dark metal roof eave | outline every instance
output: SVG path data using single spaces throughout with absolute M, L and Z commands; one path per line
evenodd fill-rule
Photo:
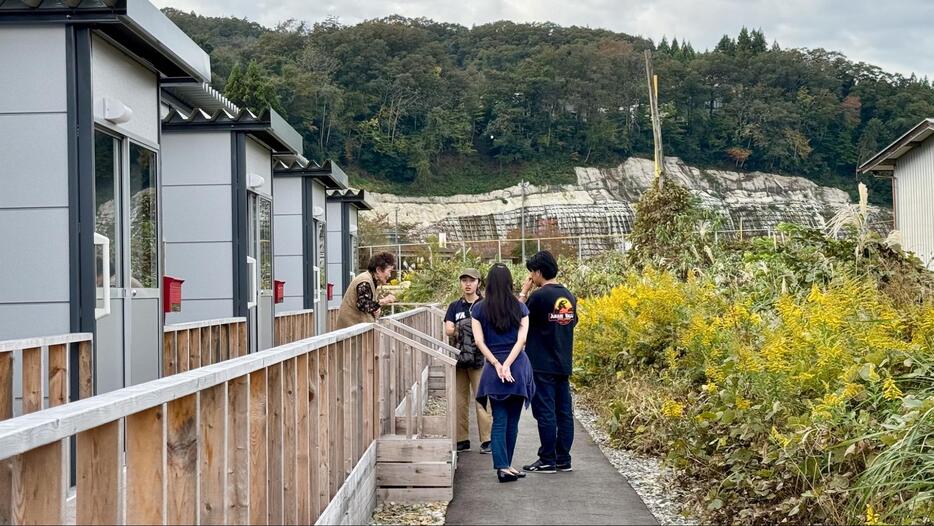
M 311 177 L 320 181 L 325 185 L 326 190 L 344 190 L 349 188 L 349 177 L 335 164 L 328 160 L 321 166 L 293 167 L 278 169 L 273 174 L 279 176 Z
M 329 202 L 339 202 L 351 204 L 361 210 L 373 210 L 372 205 L 366 201 L 365 194 L 365 190 L 345 189 L 347 190 L 337 190 L 329 193 L 326 200 Z
M 242 110 L 233 116 L 223 110 L 218 110 L 206 118 L 205 113 L 201 108 L 196 108 L 191 111 L 190 115 L 186 117 L 176 109 L 171 110 L 169 114 L 162 120 L 162 132 L 192 132 L 208 130 L 212 131 L 245 132 L 252 135 L 261 142 L 267 145 L 274 154 L 281 155 L 299 155 L 301 150 L 301 137 L 298 138 L 299 143 L 296 151 L 294 137 L 289 137 L 288 129 L 294 131 L 286 122 L 287 129 L 283 129 L 284 120 L 271 110 L 264 111 L 259 117 L 247 110 Z
M 928 118 L 922 121 L 861 165 L 858 169 L 858 173 L 875 172 L 893 172 L 896 167 L 896 161 L 902 156 L 919 144 L 923 143 L 934 134 L 934 118 Z
M 80 2 L 74 7 L 40 4 L 35 8 L 21 2 L 2 2 L 0 9 L 0 23 L 29 24 L 87 24 L 96 27 L 142 58 L 151 62 L 166 75 L 186 75 L 208 83 L 211 79 L 210 56 L 157 8 L 146 0 L 122 0 L 111 2 L 108 7 L 105 2 Z

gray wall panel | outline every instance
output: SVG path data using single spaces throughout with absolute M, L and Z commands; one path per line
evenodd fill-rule
M 257 308 L 258 322 L 258 342 L 259 350 L 263 350 L 272 348 L 274 344 L 273 333 L 274 305 L 272 296 L 266 296 L 264 295 L 259 297 L 259 304 Z
M 248 179 L 250 174 L 255 174 L 261 176 L 265 182 L 259 187 L 250 189 L 250 190 L 268 197 L 272 197 L 272 164 L 271 151 L 264 146 L 252 139 L 246 140 L 246 171 Z
M 192 185 L 231 184 L 231 134 L 227 132 L 172 132 L 163 134 L 161 147 L 162 155 L 162 177 L 164 186 L 181 185 Z
M 293 256 L 301 256 L 303 253 L 303 223 L 301 215 L 276 215 L 274 223 L 274 250 L 276 255 Z
M 67 122 L 65 113 L 44 114 L 28 114 L 0 115 L 0 170 L 3 174 L 0 195 L 0 208 L 11 207 L 68 207 L 67 142 Z
M 62 303 L 14 304 L 0 304 L 0 340 L 16 339 L 57 335 L 70 333 L 70 306 L 68 302 Z
M 92 74 L 94 113 L 95 119 L 102 120 L 104 113 L 104 98 L 116 99 L 133 111 L 132 117 L 125 123 L 113 125 L 116 129 L 141 137 L 153 143 L 158 143 L 160 122 L 158 99 L 157 75 L 140 64 L 99 37 L 94 36 L 92 40 Z
M 231 269 L 232 251 L 231 243 L 167 243 L 166 248 L 166 274 L 184 280 L 182 308 L 184 309 L 187 299 L 232 299 L 232 273 Z
M 296 296 L 300 298 L 303 297 L 303 290 L 304 282 L 302 274 L 303 264 L 302 256 L 277 256 L 275 259 L 275 265 L 276 279 L 285 281 L 285 296 L 288 297 Z
M 317 207 L 321 207 L 322 210 L 326 210 L 326 196 L 327 196 L 325 187 L 320 182 L 315 181 L 312 186 L 313 192 L 313 206 Z M 318 219 L 321 220 L 326 220 L 326 216 Z
M 302 214 L 302 184 L 304 179 L 300 177 L 290 177 L 274 176 L 275 208 L 276 215 Z
M 66 85 L 66 33 L 63 25 L 46 27 L 36 26 L 21 27 L 9 26 L 0 26 L 0 101 L 0 113 L 17 112 L 67 112 Z
M 232 205 L 231 186 L 169 186 L 163 188 L 163 215 L 166 240 L 173 242 L 229 241 L 232 236 L 232 219 L 229 211 Z
M 276 305 L 276 313 L 283 313 L 304 310 L 303 303 L 303 297 L 288 296 L 284 298 L 283 302 Z
M 233 317 L 233 307 L 232 300 L 183 300 L 182 311 L 173 313 L 166 314 L 166 324 L 171 324 L 225 318 Z
M 22 209 L 0 210 L 0 277 L 0 303 L 26 302 L 66 302 L 70 300 L 69 285 L 69 238 L 68 211 L 64 208 L 49 209 Z

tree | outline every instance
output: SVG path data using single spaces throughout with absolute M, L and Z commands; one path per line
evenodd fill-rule
M 307 155 L 319 160 L 332 158 L 347 166 L 356 184 L 397 192 L 442 193 L 457 188 L 484 192 L 538 173 L 542 182 L 564 181 L 574 164 L 617 164 L 630 155 L 651 156 L 652 142 L 646 103 L 642 50 L 654 47 L 648 40 L 607 30 L 501 21 L 472 27 L 394 16 L 344 26 L 332 19 L 308 27 L 290 20 L 270 29 L 242 19 L 206 17 L 169 9 L 164 12 L 210 53 L 216 83 L 235 102 L 258 111 L 271 105 L 304 135 Z M 723 35 L 713 51 L 696 52 L 687 40 L 663 37 L 656 48 L 667 152 L 695 165 L 783 172 L 850 189 L 855 166 L 924 118 L 934 115 L 934 92 L 928 79 L 887 73 L 877 66 L 849 61 L 842 54 L 822 49 L 782 49 L 776 41 L 769 47 L 761 29 L 742 28 L 737 35 Z M 875 180 L 869 180 L 873 199 L 885 199 Z
M 249 108 L 256 112 L 260 113 L 267 108 L 271 108 L 280 113 L 285 113 L 275 88 L 271 80 L 260 71 L 259 67 L 255 61 L 250 61 L 245 72 L 241 74 L 239 64 L 235 65 L 226 84 L 224 95 L 233 102 L 241 106 Z
M 753 41 L 747 28 L 743 26 L 736 40 L 736 51 L 740 54 L 754 54 Z
M 714 50 L 716 52 L 723 53 L 729 55 L 733 55 L 736 50 L 736 44 L 730 36 L 725 34 L 721 38 Z

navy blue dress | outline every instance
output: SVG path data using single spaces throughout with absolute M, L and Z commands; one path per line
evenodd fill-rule
M 510 369 L 515 382 L 503 382 L 498 376 L 495 369 L 489 361 L 485 361 L 475 400 L 485 406 L 488 398 L 496 400 L 504 400 L 511 396 L 523 397 L 527 408 L 535 392 L 532 367 L 524 349 L 519 353 Z M 484 301 L 480 301 L 474 305 L 471 311 L 472 317 L 480 322 L 483 332 L 484 342 L 500 363 L 504 362 L 508 357 L 518 337 L 519 326 L 515 327 L 504 333 L 498 333 L 487 318 L 484 309 Z M 528 316 L 529 312 L 526 306 L 520 303 L 523 317 Z

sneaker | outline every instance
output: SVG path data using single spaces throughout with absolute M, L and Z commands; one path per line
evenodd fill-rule
M 469 451 L 470 449 L 470 441 L 468 440 L 464 440 L 466 441 L 461 441 L 457 443 L 456 450 L 459 452 L 465 451 Z
M 480 444 L 480 453 L 484 454 L 488 454 L 491 453 L 491 441 L 487 441 Z
M 528 472 L 548 474 L 553 474 L 557 472 L 555 465 L 551 464 L 545 464 L 540 459 L 529 465 L 522 466 L 523 471 Z
M 572 467 L 571 462 L 566 462 L 568 463 L 562 463 L 556 464 L 555 468 L 556 468 L 557 471 L 565 472 L 569 472 L 573 471 Z

